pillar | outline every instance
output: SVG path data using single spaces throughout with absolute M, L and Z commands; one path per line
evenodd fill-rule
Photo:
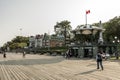
M 98 51 L 98 47 L 96 46 L 94 46 L 93 49 L 93 58 L 95 58 Z
M 100 20 L 100 24 L 99 22 L 101 30 L 99 34 L 99 38 L 98 43 L 103 44 L 103 34 L 102 36 L 103 32 L 103 29 L 101 21 Z
M 84 48 L 82 47 L 78 48 L 80 49 L 80 58 L 83 58 L 84 56 Z

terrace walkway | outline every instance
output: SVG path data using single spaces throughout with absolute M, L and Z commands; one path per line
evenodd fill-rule
M 33 55 L 27 54 L 25 58 L 22 57 L 22 54 L 18 53 L 20 54 L 11 53 L 7 53 L 7 57 L 8 58 L 4 59 L 1 53 L 0 56 L 0 80 L 120 80 L 120 62 L 118 61 L 103 61 L 103 64 L 105 69 L 103 71 L 101 70 L 97 70 L 96 67 L 96 63 L 94 59 L 74 59 L 68 59 L 70 60 L 65 59 L 61 56 L 55 56 L 37 55 Z

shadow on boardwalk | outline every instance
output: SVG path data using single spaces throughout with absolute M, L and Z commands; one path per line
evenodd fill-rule
M 80 73 L 81 74 L 89 74 L 94 72 L 98 70 L 94 69 L 92 70 Z
M 89 71 L 88 71 L 76 74 L 74 75 L 81 75 L 93 73 L 94 72 L 99 70 L 94 69 Z
M 5 60 L 0 62 L 0 65 L 3 65 L 1 64 L 6 65 L 34 65 L 45 64 L 49 64 L 56 63 L 60 62 L 64 60 L 62 57 L 62 59 L 60 58 L 53 58 L 49 59 L 29 59 L 15 60 Z

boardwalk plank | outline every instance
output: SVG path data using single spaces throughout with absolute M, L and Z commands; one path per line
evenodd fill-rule
M 105 66 L 105 70 L 97 70 L 96 67 L 96 61 L 93 59 L 87 60 L 77 59 L 73 59 L 65 60 L 63 57 L 59 56 L 53 56 L 35 55 L 28 54 L 24 59 L 22 56 L 22 54 L 13 54 L 9 53 L 8 55 L 7 53 L 7 57 L 5 60 L 0 53 L 0 80 L 120 80 L 120 61 L 117 62 L 113 61 L 114 62 L 108 61 L 103 61 L 103 65 Z
M 7 80 L 11 80 L 10 76 L 6 70 L 5 66 L 6 67 L 5 65 L 1 65 L 3 74 L 4 79 Z

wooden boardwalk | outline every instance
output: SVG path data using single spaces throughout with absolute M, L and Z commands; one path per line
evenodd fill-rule
M 61 56 L 53 56 L 37 55 L 33 55 L 27 54 L 25 58 L 22 57 L 22 54 L 7 53 L 7 57 L 8 58 L 4 59 L 1 53 L 0 56 L 0 80 L 120 80 L 120 62 L 118 61 L 104 61 L 103 64 L 105 69 L 103 71 L 101 70 L 97 70 L 96 67 L 96 63 L 94 59 L 87 60 L 79 59 L 71 59 L 67 60 L 65 59 Z

